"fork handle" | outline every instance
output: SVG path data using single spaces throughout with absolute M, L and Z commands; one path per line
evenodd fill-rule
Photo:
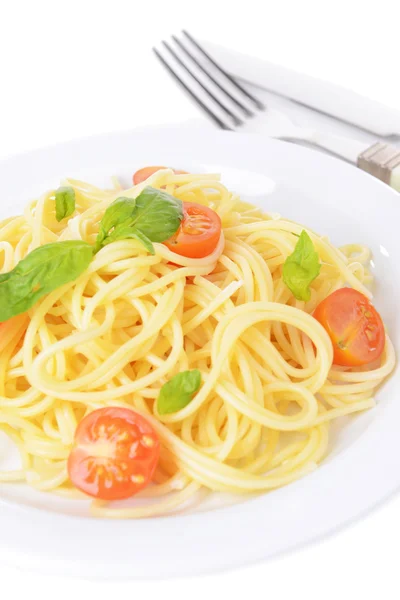
M 399 192 L 400 192 L 400 166 L 394 169 L 391 174 L 390 185 L 393 188 Z
M 353 139 L 306 129 L 298 129 L 292 137 L 286 139 L 305 141 L 313 145 L 328 151 L 354 164 L 363 170 L 380 179 L 389 185 L 394 189 L 400 192 L 400 153 L 399 149 L 387 144 L 377 142 L 371 146 Z
M 368 147 L 365 143 L 350 138 L 334 135 L 336 134 L 324 133 L 309 129 L 298 129 L 295 134 L 286 139 L 307 141 L 306 142 L 328 151 L 356 165 L 359 155 L 365 151 Z

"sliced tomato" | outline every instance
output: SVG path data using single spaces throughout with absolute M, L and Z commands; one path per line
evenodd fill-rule
M 221 235 L 221 221 L 219 215 L 214 211 L 208 207 L 198 204 L 184 201 L 183 206 L 184 217 L 176 234 L 164 243 L 170 250 L 180 255 L 192 258 L 202 258 L 210 254 L 215 250 Z
M 334 364 L 344 366 L 358 366 L 370 363 L 378 359 L 384 350 L 385 342 L 385 330 L 381 317 L 365 295 L 351 288 L 343 288 L 332 293 L 318 305 L 313 315 L 327 331 L 333 344 L 334 354 Z
M 160 444 L 156 433 L 146 419 L 132 410 L 118 407 L 107 407 L 93 411 L 80 422 L 76 430 L 74 445 L 68 460 L 68 470 L 71 481 L 78 489 L 93 497 L 106 500 L 118 500 L 127 498 L 135 494 L 148 485 L 152 478 L 159 459 Z
M 136 185 L 143 182 L 156 172 L 159 170 L 169 168 L 164 166 L 149 166 L 140 169 L 134 173 L 133 178 L 133 184 Z M 186 171 L 178 170 L 173 169 L 175 174 L 186 174 Z
M 23 314 L 13 317 L 6 321 L 0 323 L 0 352 L 6 348 L 13 338 L 15 339 L 15 344 L 18 344 L 25 334 L 29 321 L 29 320 L 25 312 Z

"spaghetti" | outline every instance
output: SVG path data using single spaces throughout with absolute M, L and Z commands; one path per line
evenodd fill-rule
M 100 517 L 135 518 L 166 514 L 197 498 L 199 490 L 244 493 L 271 490 L 291 482 L 312 471 L 328 452 L 330 421 L 373 407 L 375 390 L 394 368 L 394 350 L 388 337 L 379 364 L 351 369 L 332 365 L 333 351 L 328 333 L 312 315 L 319 302 L 346 284 L 370 297 L 369 250 L 355 244 L 336 249 L 327 239 L 307 230 L 321 261 L 321 272 L 312 284 L 309 302 L 297 301 L 282 280 L 282 266 L 292 252 L 304 227 L 293 222 L 265 214 L 228 191 L 215 175 L 175 174 L 167 168 L 152 175 L 146 184 L 165 191 L 181 200 L 211 206 L 222 218 L 223 234 L 214 252 L 203 259 L 186 258 L 155 242 L 155 255 L 150 255 L 139 241 L 128 238 L 103 247 L 80 278 L 51 292 L 25 314 L 19 315 L 0 326 L 0 427 L 18 447 L 21 457 L 21 469 L 0 473 L 0 481 L 24 481 L 39 490 L 83 498 L 68 479 L 67 462 L 78 423 L 92 410 L 107 406 L 130 407 L 147 418 L 161 439 L 161 453 L 153 484 L 132 499 L 117 505 L 96 500 L 91 505 L 92 514 Z M 22 216 L 5 220 L 0 227 L 1 272 L 8 272 L 33 249 L 48 243 L 79 238 L 94 245 L 101 217 L 109 203 L 122 194 L 117 179 L 112 190 L 103 190 L 76 180 L 66 180 L 76 194 L 76 216 L 58 223 L 55 217 L 53 190 L 27 206 Z M 163 384 L 180 371 L 199 369 L 203 384 L 191 403 L 173 414 L 158 414 L 156 400 Z M 144 187 L 143 183 L 123 192 L 124 197 L 135 198 Z M 138 497 L 149 498 L 148 502 L 136 502 Z

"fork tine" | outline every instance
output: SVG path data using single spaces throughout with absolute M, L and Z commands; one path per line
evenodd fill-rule
M 176 36 L 172 35 L 172 38 L 181 49 L 207 77 L 225 94 L 229 97 L 231 101 L 235 103 L 240 109 L 242 109 L 247 116 L 251 118 L 255 114 L 251 111 L 235 97 L 225 88 L 221 85 L 219 81 L 214 78 L 207 70 L 196 58 L 182 42 Z
M 261 110 L 265 110 L 266 107 L 261 101 L 251 94 L 243 87 L 210 56 L 198 43 L 186 30 L 182 30 L 182 32 L 194 45 L 214 66 L 218 70 L 237 88 L 251 100 L 255 105 L 255 106 Z
M 217 126 L 224 130 L 231 130 L 218 116 L 214 114 L 211 110 L 191 89 L 179 76 L 170 65 L 163 57 L 157 49 L 153 46 L 153 50 L 156 56 L 171 75 L 185 90 L 190 96 L 207 115 L 215 122 Z
M 233 121 L 236 127 L 244 123 L 223 103 L 218 99 L 208 87 L 204 85 L 200 79 L 194 74 L 173 49 L 166 41 L 162 41 L 162 43 L 169 52 L 174 58 L 186 71 L 214 101 Z

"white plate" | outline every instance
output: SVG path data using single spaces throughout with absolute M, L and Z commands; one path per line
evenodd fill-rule
M 208 504 L 196 513 L 136 521 L 117 521 L 88 518 L 86 504 L 58 500 L 51 495 L 35 493 L 21 485 L 0 485 L 0 559 L 31 568 L 68 574 L 107 577 L 155 577 L 195 574 L 251 563 L 297 547 L 335 530 L 364 514 L 395 491 L 400 486 L 400 402 L 396 393 L 400 386 L 397 370 L 379 393 L 377 408 L 347 421 L 334 435 L 332 453 L 314 473 L 286 487 L 252 499 L 244 498 L 237 504 L 216 508 Z M 90 138 L 12 158 L 0 164 L 0 178 L 2 191 L 1 217 L 19 212 L 27 201 L 47 188 L 57 186 L 61 177 L 70 176 L 106 185 L 109 175 L 116 174 L 128 178 L 135 169 L 146 164 L 168 164 L 189 170 L 221 172 L 224 183 L 271 212 L 275 211 L 330 236 L 334 243 L 362 242 L 373 249 L 377 280 L 376 304 L 384 317 L 397 351 L 399 347 L 400 263 L 400 196 L 381 182 L 342 162 L 304 148 L 260 137 L 228 133 L 175 130 L 164 128 Z

